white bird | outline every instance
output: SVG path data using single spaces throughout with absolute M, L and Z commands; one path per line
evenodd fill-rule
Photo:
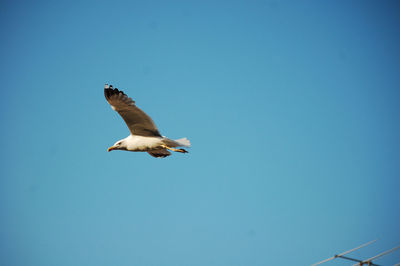
M 124 120 L 128 127 L 131 134 L 127 137 L 118 141 L 108 149 L 108 151 L 117 150 L 122 150 L 138 152 L 147 152 L 154 157 L 165 157 L 171 154 L 168 150 L 184 153 L 188 152 L 183 149 L 176 149 L 176 147 L 190 147 L 190 141 L 186 138 L 175 140 L 173 140 L 161 135 L 152 119 L 143 111 L 136 106 L 134 101 L 123 92 L 115 88 L 114 90 L 112 85 L 105 84 L 104 94 L 106 99 L 111 106 L 113 110 L 117 111 Z

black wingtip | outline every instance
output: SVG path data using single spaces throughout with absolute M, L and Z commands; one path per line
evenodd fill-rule
M 121 94 L 126 95 L 123 91 L 121 91 L 116 88 L 114 89 L 112 85 L 110 83 L 109 87 L 107 83 L 105 86 L 104 92 L 105 96 L 107 99 L 111 97 L 113 95 L 123 93 Z

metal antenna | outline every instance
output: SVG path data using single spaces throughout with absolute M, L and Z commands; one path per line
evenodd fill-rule
M 361 266 L 365 264 L 370 265 L 372 265 L 372 260 L 373 260 L 388 254 L 400 248 L 400 246 L 398 246 L 396 247 L 381 253 L 377 255 L 366 260 L 364 260 L 360 262 L 353 265 L 354 266 L 361 265 Z
M 373 240 L 369 242 L 368 242 L 357 247 L 342 253 L 337 255 L 335 255 L 332 257 L 319 262 L 312 265 L 313 266 L 315 266 L 321 264 L 339 257 L 346 259 L 349 259 L 354 261 L 363 262 L 360 260 L 353 259 L 343 256 L 349 253 L 359 249 L 373 243 L 378 240 Z M 370 264 L 373 265 L 375 264 Z

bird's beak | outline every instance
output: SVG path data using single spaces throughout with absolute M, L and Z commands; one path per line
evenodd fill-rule
M 107 151 L 109 152 L 116 149 L 118 147 L 114 146 L 112 146 L 108 148 Z

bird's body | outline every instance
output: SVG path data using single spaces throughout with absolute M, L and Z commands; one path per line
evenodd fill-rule
M 145 113 L 135 105 L 135 102 L 121 91 L 114 89 L 106 84 L 105 89 L 105 97 L 110 104 L 113 110 L 117 111 L 125 121 L 132 134 L 127 137 L 118 141 L 108 149 L 108 151 L 115 150 L 123 150 L 137 152 L 147 152 L 154 157 L 165 157 L 171 154 L 168 150 L 184 153 L 188 152 L 183 149 L 176 149 L 176 147 L 190 147 L 190 141 L 185 138 L 174 140 L 165 137 L 160 134 L 152 119 Z
M 126 146 L 126 151 L 147 151 L 158 150 L 166 147 L 162 146 L 175 147 L 184 146 L 188 146 L 189 144 L 188 140 L 185 138 L 178 140 L 172 140 L 168 138 L 164 137 L 149 137 L 130 135 L 129 136 L 117 142 L 118 143 L 122 141 Z
M 127 150 L 132 151 L 146 151 L 160 149 L 163 144 L 163 137 L 147 137 L 141 136 L 129 135 L 128 137 L 124 139 L 127 143 Z

